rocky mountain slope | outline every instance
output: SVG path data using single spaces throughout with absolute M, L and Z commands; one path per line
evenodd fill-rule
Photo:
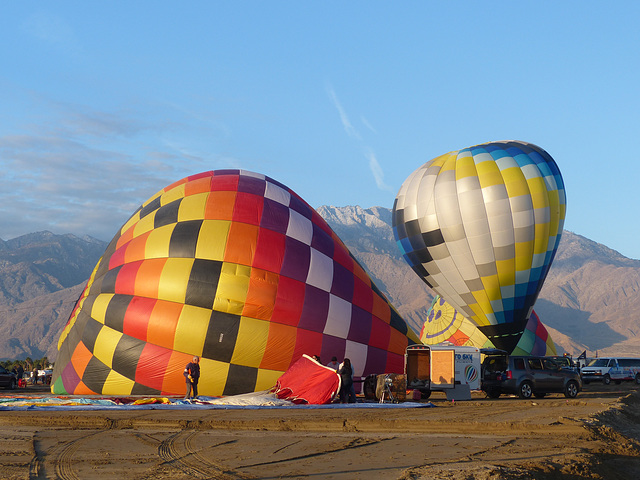
M 50 360 L 55 361 L 57 354 L 57 343 L 61 332 L 69 317 L 75 303 L 83 289 L 86 281 L 78 285 L 52 293 L 38 296 L 12 308 L 0 305 L 0 359 L 23 359 L 27 357 L 40 358 L 46 355 Z
M 627 258 L 608 248 L 569 231 L 565 231 L 556 257 L 535 308 L 542 320 L 547 326 L 560 350 L 576 354 L 585 349 L 591 354 L 640 355 L 640 261 Z M 7 241 L 0 241 L 0 359 L 48 356 L 52 360 L 56 359 L 58 337 L 91 271 L 106 247 L 106 243 L 88 237 L 80 238 L 70 235 L 54 235 L 48 232 L 39 232 Z M 322 206 L 318 210 L 369 273 L 378 286 L 414 330 L 419 332 L 434 294 L 404 261 L 395 243 L 391 226 L 391 210 L 386 208 L 336 207 Z
M 29 234 L 7 241 L 0 240 L 0 359 L 24 358 L 28 356 L 39 358 L 46 354 L 51 360 L 57 356 L 57 340 L 83 287 L 107 244 L 90 237 L 79 238 L 73 235 L 55 235 L 47 231 Z
M 578 235 L 565 231 L 555 259 L 536 305 L 536 309 L 544 323 L 590 351 L 598 351 L 602 354 L 614 354 L 640 356 L 640 261 L 627 258 L 615 251 Z
M 50 232 L 45 231 L 26 235 L 7 241 L 0 240 L 0 305 L 14 305 L 36 297 L 71 287 L 87 280 L 95 264 L 106 248 L 106 243 L 90 237 L 79 238 L 73 235 L 55 235 Z

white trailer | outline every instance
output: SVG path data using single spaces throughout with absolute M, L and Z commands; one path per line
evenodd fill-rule
M 446 391 L 448 399 L 470 399 L 470 391 L 480 389 L 481 365 L 481 353 L 479 348 L 470 346 L 458 346 L 451 344 L 441 344 L 437 345 L 412 345 L 407 348 L 405 354 L 405 372 L 408 389 L 420 390 L 423 398 L 428 398 L 432 391 Z

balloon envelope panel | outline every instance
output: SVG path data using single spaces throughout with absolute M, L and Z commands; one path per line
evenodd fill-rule
M 548 153 L 535 145 L 516 141 L 488 143 L 445 154 L 426 163 L 409 176 L 398 193 L 393 209 L 393 228 L 396 239 L 405 259 L 421 278 L 457 310 L 477 325 L 496 346 L 511 352 L 524 329 L 558 246 L 564 222 L 566 205 L 563 181 L 557 165 Z
M 427 318 L 423 325 L 420 334 L 420 339 L 423 344 L 428 345 L 437 345 L 444 342 L 448 342 L 458 346 L 474 346 L 480 348 L 496 348 L 472 321 L 467 319 L 458 312 L 447 302 L 441 297 L 438 294 L 434 299 L 430 308 L 427 313 Z
M 514 355 L 531 355 L 542 356 L 557 355 L 557 351 L 554 343 L 548 331 L 537 315 L 535 311 L 533 311 L 521 336 L 515 348 L 511 353 Z
M 229 395 L 266 389 L 275 385 L 277 378 L 305 353 L 351 359 L 357 373 L 402 372 L 405 346 L 418 340 L 323 219 L 291 189 L 264 175 L 238 170 L 219 170 L 188 177 L 162 190 L 145 202 L 118 232 L 99 261 L 60 338 L 52 388 L 55 393 L 98 394 L 182 394 L 185 390 L 184 367 L 195 354 L 201 357 L 200 393 L 206 395 Z

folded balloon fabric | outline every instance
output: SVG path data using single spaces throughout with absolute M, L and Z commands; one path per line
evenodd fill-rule
M 278 379 L 276 386 L 273 390 L 277 397 L 282 399 L 286 399 L 298 404 L 327 404 L 333 399 L 340 389 L 341 381 L 340 377 L 334 369 L 322 365 L 307 355 L 304 355 L 294 364 Z

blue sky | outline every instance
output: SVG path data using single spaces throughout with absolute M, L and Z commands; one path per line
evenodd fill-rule
M 235 2 L 191 1 L 33 2 L 4 2 L 0 22 L 0 238 L 5 240 L 38 230 L 89 235 L 108 241 L 137 207 L 160 188 L 188 175 L 219 168 L 241 168 L 267 174 L 293 189 L 313 206 L 391 206 L 404 179 L 421 164 L 443 153 L 492 140 L 516 139 L 538 144 L 555 158 L 565 179 L 568 207 L 565 228 L 612 248 L 631 258 L 640 259 L 639 184 L 640 166 L 632 147 L 640 134 L 639 2 L 542 1 L 530 2 Z

